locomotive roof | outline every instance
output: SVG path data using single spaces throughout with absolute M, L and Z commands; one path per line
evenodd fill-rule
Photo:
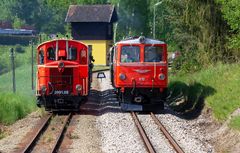
M 129 39 L 123 40 L 117 43 L 118 44 L 141 44 L 140 40 L 140 36 L 139 38 L 131 39 Z M 146 38 L 144 38 L 144 44 L 167 44 L 165 42 L 154 39 Z
M 66 40 L 75 42 L 84 44 L 85 45 L 83 42 L 75 40 L 67 39 L 54 39 L 52 40 L 46 41 L 38 45 L 37 48 L 38 48 L 43 45 L 47 43 L 53 42 L 56 41 L 66 41 Z

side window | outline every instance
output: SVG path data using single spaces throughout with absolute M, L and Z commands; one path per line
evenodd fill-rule
M 121 49 L 121 62 L 124 63 L 139 62 L 140 60 L 140 47 L 136 46 L 123 46 Z
M 53 47 L 49 47 L 47 50 L 47 58 L 50 60 L 55 60 L 55 51 Z
M 147 62 L 158 62 L 162 61 L 162 56 L 163 48 L 159 46 L 146 46 L 144 52 L 144 61 Z
M 42 50 L 40 50 L 38 54 L 38 57 L 39 61 L 38 61 L 40 65 L 43 65 L 44 63 L 44 51 Z
M 71 60 L 76 60 L 77 58 L 77 48 L 75 47 L 70 47 L 68 51 L 68 59 Z

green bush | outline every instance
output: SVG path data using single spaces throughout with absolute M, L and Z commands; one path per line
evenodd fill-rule
M 15 122 L 15 121 L 24 117 L 29 113 L 35 109 L 36 107 L 34 102 L 34 98 L 31 99 L 31 98 L 13 94 L 11 93 L 1 93 L 0 96 L 0 106 L 1 104 L 0 111 L 0 123 L 7 124 L 11 124 Z
M 21 45 L 17 44 L 15 48 L 15 51 L 18 53 L 24 53 L 25 51 L 22 47 Z

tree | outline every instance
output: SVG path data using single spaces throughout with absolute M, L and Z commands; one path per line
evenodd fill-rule
M 224 18 L 225 20 L 226 18 L 227 24 L 230 26 L 231 30 L 230 28 L 229 44 L 230 48 L 236 49 L 238 55 L 240 58 L 240 52 L 239 54 L 240 48 L 240 13 L 240 5 L 239 0 L 216 0 L 220 5 L 221 3 L 221 10 L 223 14 Z

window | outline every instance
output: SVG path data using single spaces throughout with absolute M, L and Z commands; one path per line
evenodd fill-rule
M 137 46 L 123 46 L 121 49 L 121 62 L 124 63 L 139 62 L 140 60 L 140 48 Z
M 77 48 L 75 47 L 71 47 L 70 49 L 69 47 L 68 54 L 68 59 L 71 60 L 76 60 L 77 58 Z
M 47 50 L 47 56 L 49 60 L 55 60 L 55 51 L 53 47 L 49 47 Z
M 39 53 L 38 57 L 39 59 L 39 64 L 42 65 L 44 64 L 44 54 L 43 50 L 40 50 Z
M 147 46 L 145 47 L 144 56 L 145 57 L 144 60 L 146 62 L 160 62 L 162 60 L 162 56 L 163 48 L 159 46 Z

